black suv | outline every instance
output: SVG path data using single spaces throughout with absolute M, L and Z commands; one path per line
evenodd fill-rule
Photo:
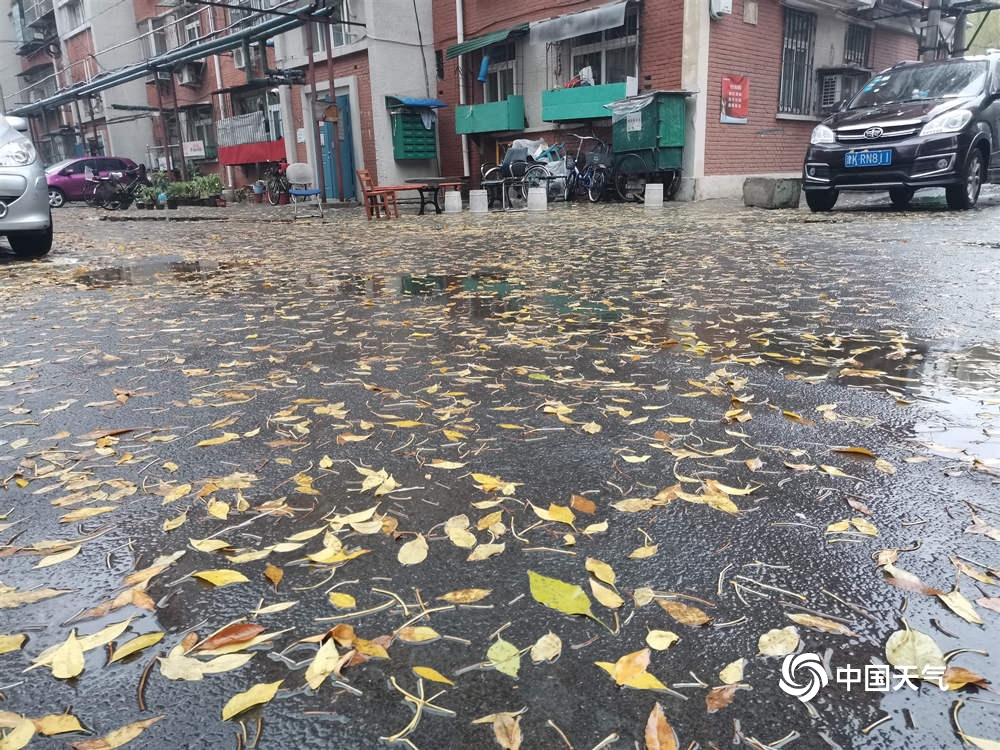
M 1000 52 L 990 51 L 988 55 L 932 61 L 900 63 L 876 75 L 856 94 L 813 130 L 803 168 L 803 182 L 807 203 L 814 212 L 832 210 L 841 190 L 888 191 L 894 207 L 906 208 L 916 189 L 927 187 L 945 187 L 948 206 L 952 209 L 968 209 L 976 204 L 983 181 L 1000 183 Z

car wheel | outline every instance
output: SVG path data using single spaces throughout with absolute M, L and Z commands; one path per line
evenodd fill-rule
M 889 191 L 890 200 L 893 206 L 898 209 L 904 209 L 908 207 L 914 194 L 914 190 L 909 188 L 894 188 Z
M 51 223 L 47 229 L 34 232 L 23 232 L 13 233 L 7 236 L 8 241 L 12 249 L 17 256 L 27 258 L 44 256 L 50 251 L 53 237 L 53 231 Z
M 946 188 L 946 201 L 949 208 L 953 210 L 964 210 L 974 207 L 978 199 L 982 184 L 983 172 L 983 161 L 982 152 L 976 148 L 971 151 L 965 165 L 962 182 Z
M 806 202 L 811 211 L 816 212 L 823 212 L 830 211 L 834 206 L 839 196 L 839 191 L 835 190 L 824 190 L 822 191 L 806 191 Z
M 49 187 L 48 192 L 50 208 L 59 208 L 65 205 L 66 201 L 66 196 L 61 189 L 53 187 Z

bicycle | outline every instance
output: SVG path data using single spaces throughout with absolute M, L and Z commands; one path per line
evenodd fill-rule
M 490 207 L 499 199 L 503 208 L 513 207 L 518 208 L 526 205 L 529 190 L 533 187 L 549 187 L 554 175 L 542 164 L 529 156 L 525 148 L 509 148 L 501 164 L 489 166 L 484 165 L 481 183 L 487 191 L 488 203 Z
M 146 174 L 146 169 L 144 165 L 140 165 L 136 168 L 123 171 L 111 171 L 106 177 L 88 178 L 93 185 L 91 190 L 86 198 L 89 204 L 109 210 L 125 210 L 130 207 L 137 197 L 142 187 L 149 184 Z
M 662 182 L 664 186 L 664 200 L 671 200 L 675 195 L 681 183 L 681 169 L 659 169 L 650 165 L 656 158 L 655 152 L 649 150 L 621 153 L 615 156 L 614 183 L 616 191 L 622 201 L 644 201 L 645 187 L 648 182 Z
M 565 189 L 565 200 L 571 200 L 576 194 L 586 192 L 589 202 L 598 203 L 603 199 L 606 188 L 611 181 L 610 158 L 610 148 L 600 139 L 593 136 L 580 136 L 570 132 L 571 136 L 578 139 L 576 155 L 572 160 L 567 159 L 568 172 Z M 581 169 L 581 154 L 583 143 L 591 139 L 597 143 L 596 147 L 583 155 L 583 168 Z
M 288 179 L 285 173 L 288 166 L 287 160 L 282 159 L 270 173 L 265 185 L 265 195 L 270 205 L 278 205 L 282 194 L 287 196 L 290 195 L 291 184 Z

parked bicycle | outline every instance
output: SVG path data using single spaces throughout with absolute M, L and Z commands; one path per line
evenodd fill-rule
M 526 205 L 529 191 L 532 187 L 549 187 L 553 176 L 542 162 L 538 162 L 530 156 L 525 148 L 511 148 L 507 150 L 501 165 L 483 165 L 481 185 L 487 190 L 488 205 L 492 207 L 498 201 L 505 209 L 509 207 L 518 208 Z
M 579 139 L 575 157 L 567 160 L 568 173 L 566 178 L 565 193 L 566 200 L 571 200 L 578 194 L 586 194 L 590 202 L 597 203 L 603 199 L 605 191 L 612 182 L 611 157 L 610 147 L 599 138 L 592 136 L 582 136 L 570 133 L 572 137 Z M 582 148 L 585 141 L 593 141 L 597 144 L 593 149 L 581 155 Z
M 290 195 L 291 184 L 288 179 L 285 173 L 289 163 L 284 159 L 278 163 L 270 173 L 265 184 L 265 194 L 268 201 L 271 205 L 277 205 L 282 202 L 280 197 L 284 194 L 286 196 Z M 289 199 L 286 197 L 285 202 Z
M 130 207 L 135 201 L 142 187 L 150 184 L 146 172 L 146 168 L 143 164 L 132 169 L 109 172 L 107 176 L 101 177 L 88 177 L 88 181 L 92 184 L 87 199 L 90 204 L 109 210 L 124 210 Z

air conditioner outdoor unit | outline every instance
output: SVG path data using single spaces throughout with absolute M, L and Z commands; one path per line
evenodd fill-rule
M 842 74 L 828 74 L 822 76 L 820 84 L 820 108 L 824 111 L 829 111 L 839 104 L 845 96 L 845 76 Z
M 181 85 L 197 88 L 202 84 L 202 72 L 201 67 L 193 64 L 185 64 L 180 69 L 178 73 L 178 80 Z

